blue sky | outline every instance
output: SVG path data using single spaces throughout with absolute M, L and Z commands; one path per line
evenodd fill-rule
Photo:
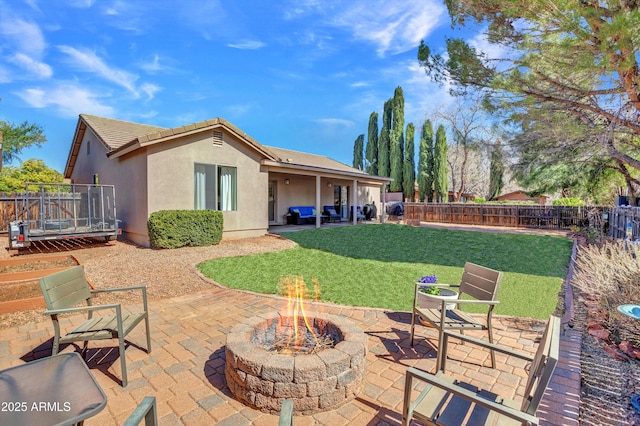
M 428 113 L 449 100 L 445 88 L 432 84 L 417 63 L 417 47 L 422 38 L 434 49 L 443 48 L 445 35 L 452 34 L 448 14 L 442 0 L 285 0 L 281 1 L 237 0 L 0 0 L 0 119 L 19 123 L 25 120 L 42 125 L 49 141 L 41 148 L 24 151 L 21 159 L 40 158 L 56 170 L 63 171 L 79 113 L 85 113 L 166 127 L 174 127 L 217 117 L 226 119 L 263 144 L 321 154 L 351 165 L 354 139 L 363 132 L 366 136 L 370 112 L 375 111 L 381 115 L 384 103 L 400 85 L 405 94 L 405 123 L 413 122 L 418 129 Z M 468 35 L 480 40 L 478 33 Z

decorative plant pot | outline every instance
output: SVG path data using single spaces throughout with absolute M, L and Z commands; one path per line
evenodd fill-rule
M 441 287 L 439 295 L 427 295 L 421 291 L 418 291 L 418 304 L 421 308 L 432 309 L 437 309 L 441 308 L 441 300 L 458 300 L 458 292 L 448 289 L 442 289 Z M 454 309 L 456 304 L 454 303 L 446 303 L 446 309 L 449 310 Z

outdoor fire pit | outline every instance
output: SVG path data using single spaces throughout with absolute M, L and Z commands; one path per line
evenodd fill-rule
M 334 409 L 353 399 L 361 391 L 364 382 L 367 345 L 367 337 L 359 327 L 346 318 L 328 314 L 306 312 L 303 316 L 275 313 L 250 318 L 234 327 L 227 336 L 225 373 L 227 385 L 234 396 L 248 406 L 267 412 L 276 413 L 280 411 L 283 399 L 294 400 L 294 411 L 303 415 Z

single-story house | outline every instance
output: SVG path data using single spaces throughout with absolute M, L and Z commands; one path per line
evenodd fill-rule
M 547 205 L 548 197 L 543 195 L 536 197 L 532 197 L 528 195 L 522 190 L 518 190 L 509 193 L 503 194 L 497 197 L 497 201 L 529 201 L 534 202 L 540 205 Z
M 183 209 L 210 209 L 223 211 L 224 220 L 223 240 L 264 235 L 272 225 L 285 223 L 289 206 L 314 206 L 320 213 L 323 205 L 333 205 L 346 220 L 353 207 L 384 199 L 384 185 L 390 182 L 391 178 L 374 176 L 324 156 L 266 146 L 261 144 L 226 120 L 218 118 L 174 128 L 166 128 L 83 114 L 80 114 L 63 175 L 73 183 L 98 183 L 115 185 L 117 213 L 127 239 L 148 247 L 147 221 L 150 214 L 160 210 Z M 320 226 L 321 218 L 319 213 L 316 217 L 316 227 Z

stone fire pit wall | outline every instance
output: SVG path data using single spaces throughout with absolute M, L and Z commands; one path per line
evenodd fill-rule
M 280 411 L 283 399 L 292 399 L 294 403 L 294 412 L 301 414 L 309 414 L 334 409 L 353 399 L 362 389 L 364 381 L 367 349 L 367 335 L 356 325 L 348 319 L 331 314 L 308 313 L 307 316 L 313 323 L 330 324 L 343 339 L 332 348 L 328 348 L 313 354 L 284 355 L 270 352 L 255 344 L 251 343 L 253 334 L 266 329 L 268 324 L 279 319 L 278 312 L 268 315 L 252 317 L 234 327 L 227 336 L 225 374 L 228 387 L 234 396 L 248 406 L 267 412 L 276 413 Z

